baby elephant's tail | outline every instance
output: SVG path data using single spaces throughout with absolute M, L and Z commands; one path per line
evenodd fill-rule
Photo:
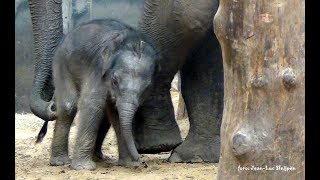
M 47 132 L 47 130 L 48 122 L 56 119 L 56 109 L 55 102 L 52 100 L 49 105 L 48 108 L 47 113 L 48 111 L 48 116 L 53 118 L 50 120 L 43 120 L 45 121 L 39 133 L 38 134 L 36 142 L 37 144 L 40 143 L 41 143 Z
M 48 121 L 45 121 L 45 122 L 40 131 L 38 134 L 36 142 L 37 144 L 41 142 L 42 142 L 42 141 L 46 134 L 47 130 Z

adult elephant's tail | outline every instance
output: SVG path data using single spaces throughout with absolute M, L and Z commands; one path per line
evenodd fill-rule
M 35 70 L 33 83 L 31 95 L 30 100 L 30 108 L 33 113 L 37 116 L 46 121 L 51 121 L 56 119 L 54 101 L 52 100 L 54 89 L 52 81 L 52 58 L 54 54 L 55 49 L 61 39 L 63 35 L 62 10 L 62 0 L 28 0 L 31 14 L 34 41 L 35 53 Z

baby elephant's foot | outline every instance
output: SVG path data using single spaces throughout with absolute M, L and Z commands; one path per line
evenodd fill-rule
M 119 159 L 118 164 L 119 166 L 128 167 L 139 167 L 143 165 L 143 164 L 140 160 L 139 158 L 137 161 L 133 161 L 130 159 Z
M 57 156 L 55 157 L 51 156 L 50 161 L 50 165 L 53 166 L 62 166 L 68 164 L 70 164 L 71 160 L 68 156 L 69 155 L 60 155 L 62 156 Z
M 95 170 L 96 168 L 96 163 L 91 160 L 72 160 L 71 164 L 71 168 L 75 170 Z
M 96 150 L 94 153 L 93 160 L 96 162 L 103 161 L 108 159 L 108 157 L 103 154 L 101 150 Z

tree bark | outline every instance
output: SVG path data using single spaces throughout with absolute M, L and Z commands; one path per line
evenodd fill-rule
M 221 129 L 221 152 L 218 179 L 304 179 L 305 175 L 304 159 L 305 137 L 305 46 L 305 0 L 299 0 L 284 1 L 280 0 L 243 1 L 235 0 L 220 0 L 220 5 L 214 19 L 214 29 L 222 48 L 224 68 L 225 89 L 224 100 L 224 111 Z

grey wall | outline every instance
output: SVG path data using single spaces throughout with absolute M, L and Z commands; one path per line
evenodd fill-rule
M 31 21 L 29 8 L 27 0 L 16 0 L 15 13 L 16 11 L 15 24 L 15 111 L 19 113 L 24 112 L 30 112 L 29 105 L 29 94 L 30 94 L 33 77 L 34 66 L 33 62 L 33 42 Z M 142 12 L 143 0 L 91 0 L 93 1 L 85 0 L 72 0 L 71 7 L 63 7 L 64 13 L 63 16 L 71 16 L 67 23 L 71 28 L 67 29 L 69 30 L 75 27 L 81 23 L 91 19 L 108 18 L 112 18 L 120 20 L 136 28 Z M 88 6 L 88 2 L 92 2 L 92 6 Z M 65 12 L 66 10 L 71 12 L 69 14 Z
M 29 104 L 29 96 L 31 88 L 33 76 L 34 67 L 33 66 L 33 49 L 34 51 L 33 43 L 32 30 L 30 14 L 28 4 L 26 0 L 17 0 L 16 3 L 15 31 L 15 108 L 16 112 L 20 112 L 25 111 L 30 112 L 28 104 Z

